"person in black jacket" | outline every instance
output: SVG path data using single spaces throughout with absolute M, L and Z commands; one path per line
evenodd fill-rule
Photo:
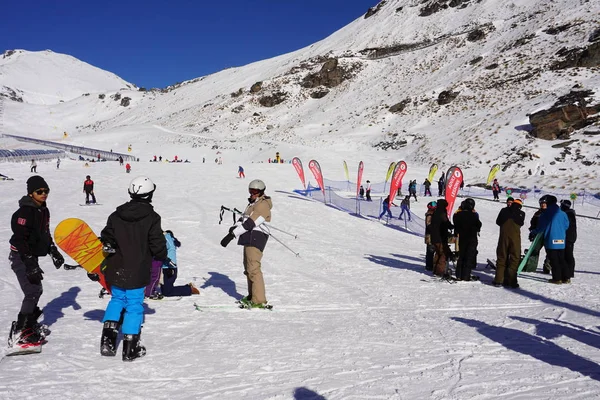
M 124 336 L 123 343 L 123 361 L 131 361 L 146 354 L 146 348 L 139 343 L 144 310 L 143 305 L 145 287 L 150 283 L 152 258 L 168 262 L 166 242 L 161 226 L 161 217 L 155 212 L 151 203 L 156 186 L 149 178 L 142 176 L 132 179 L 128 190 L 131 200 L 117 208 L 108 218 L 106 227 L 101 231 L 101 240 L 104 246 L 103 251 L 108 254 L 103 271 L 107 283 L 111 288 L 111 299 L 107 306 L 103 320 L 103 328 L 101 342 L 101 355 L 106 356 L 116 356 L 117 337 L 121 315 L 123 314 L 122 331 Z
M 38 262 L 39 258 L 50 254 L 57 269 L 64 263 L 64 258 L 58 251 L 53 242 L 49 228 L 50 215 L 46 202 L 50 190 L 45 180 L 40 176 L 31 176 L 27 181 L 27 195 L 22 197 L 19 201 L 19 209 L 11 216 L 11 226 L 13 234 L 10 240 L 10 250 L 9 259 L 11 263 L 11 267 L 16 276 L 24 295 L 17 321 L 12 322 L 9 340 L 9 347 L 16 349 L 23 349 L 40 346 L 44 341 L 43 333 L 39 328 L 37 321 L 43 311 L 37 306 L 43 290 L 42 282 L 44 273 Z
M 510 288 L 518 288 L 517 275 L 518 266 L 520 262 L 521 248 L 521 242 L 520 229 L 524 225 L 525 213 L 521 210 L 522 202 L 520 199 L 515 199 L 511 206 L 502 208 L 497 218 L 496 223 L 500 228 L 500 233 L 497 248 L 497 254 L 496 273 L 492 284 L 496 286 L 503 285 Z
M 454 232 L 458 237 L 458 245 L 459 249 L 458 260 L 456 266 L 456 276 L 457 280 L 471 281 L 471 272 L 476 266 L 478 240 L 478 236 L 482 225 L 478 214 L 475 210 L 475 201 L 471 198 L 467 198 L 461 204 L 460 211 L 454 214 L 453 218 L 454 226 Z
M 567 266 L 567 280 L 574 277 L 575 262 L 574 255 L 574 245 L 576 241 L 577 237 L 576 215 L 574 210 L 571 207 L 572 204 L 570 200 L 562 200 L 560 204 L 561 210 L 565 212 L 569 220 L 569 227 L 566 232 L 565 255 L 565 259 Z
M 448 202 L 444 199 L 439 199 L 437 202 L 437 206 L 431 219 L 430 231 L 431 235 L 431 242 L 435 249 L 433 265 L 434 263 L 434 275 L 443 276 L 446 274 L 446 268 L 447 258 L 451 256 L 451 251 L 448 244 L 449 232 L 453 227 L 448 218 L 447 213 Z
M 94 192 L 94 183 L 91 179 L 90 175 L 87 175 L 83 187 L 83 191 L 86 195 L 85 205 L 86 204 L 90 204 L 90 200 L 89 198 L 91 194 L 92 199 L 91 203 L 94 204 L 96 203 L 96 200 Z

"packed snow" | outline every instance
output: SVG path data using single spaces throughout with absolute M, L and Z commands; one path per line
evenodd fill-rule
M 183 244 L 178 253 L 180 285 L 192 281 L 201 288 L 201 294 L 179 300 L 146 301 L 146 317 L 141 337 L 148 349 L 147 356 L 130 364 L 98 354 L 103 312 L 109 298 L 99 299 L 99 284 L 89 281 L 82 270 L 55 270 L 48 258 L 40 262 L 45 274 L 42 302 L 45 312 L 43 319 L 52 332 L 41 354 L 1 358 L 0 367 L 0 397 L 7 398 L 127 398 L 212 399 L 349 399 L 354 398 L 427 399 L 584 399 L 597 398 L 600 392 L 599 309 L 598 283 L 600 271 L 592 251 L 599 221 L 580 218 L 576 248 L 577 272 L 572 284 L 557 286 L 546 283 L 548 276 L 530 272 L 519 277 L 521 289 L 509 290 L 488 285 L 494 275 L 485 267 L 487 258 L 494 259 L 498 228 L 494 222 L 502 204 L 479 200 L 476 207 L 483 221 L 476 274 L 482 282 L 447 283 L 434 278 L 424 270 L 425 247 L 422 237 L 401 232 L 371 218 L 360 218 L 295 193 L 302 186 L 291 164 L 266 164 L 278 150 L 285 160 L 298 155 L 304 162 L 307 179 L 315 183 L 306 166 L 311 158 L 320 161 L 326 179 L 344 180 L 343 160 L 354 170 L 361 159 L 365 162 L 365 179 L 383 182 L 390 159 L 377 152 L 334 154 L 329 151 L 276 144 L 273 148 L 248 147 L 242 150 L 195 149 L 161 142 L 162 130 L 146 127 L 88 136 L 87 145 L 126 153 L 128 143 L 140 160 L 129 175 L 114 161 L 90 163 L 65 159 L 57 171 L 54 161 L 39 162 L 38 171 L 50 184 L 51 230 L 65 217 L 83 218 L 98 234 L 115 207 L 128 200 L 127 184 L 135 175 L 147 175 L 158 184 L 153 203 L 162 220 L 163 229 L 171 229 Z M 229 213 L 219 225 L 220 205 L 242 209 L 246 204 L 248 182 L 256 178 L 264 180 L 274 204 L 272 225 L 296 236 L 272 230 L 273 235 L 292 249 L 293 253 L 272 238 L 266 247 L 263 265 L 268 299 L 274 311 L 237 309 L 234 301 L 247 293 L 240 246 L 233 243 L 224 249 L 218 244 L 232 222 Z M 8 222 L 31 174 L 27 163 L 3 163 L 1 172 L 16 179 L 0 182 L 0 242 L 7 243 L 11 233 Z M 19 308 L 22 293 L 6 261 L 6 272 L 0 278 L 0 335 L 6 337 Z M 100 206 L 81 208 L 83 179 L 91 174 Z M 154 155 L 190 159 L 191 163 L 149 163 Z M 410 165 L 405 179 L 422 179 L 428 170 Z M 421 197 L 412 210 L 422 216 L 426 201 Z M 245 167 L 246 179 L 236 178 L 238 165 Z M 194 303 L 208 307 L 196 311 Z M 527 208 L 527 223 L 533 213 Z M 523 248 L 527 247 L 525 227 Z M 222 157 L 222 166 L 213 160 Z

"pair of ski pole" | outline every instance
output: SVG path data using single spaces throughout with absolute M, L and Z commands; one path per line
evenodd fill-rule
M 295 239 L 299 237 L 296 235 L 281 229 L 265 223 L 261 225 L 266 226 L 267 230 L 263 229 L 262 226 L 260 227 L 262 232 L 271 237 L 287 249 L 292 252 L 295 256 L 299 257 L 301 255 L 297 252 L 296 252 L 286 244 L 271 233 L 270 230 L 272 229 L 285 234 L 291 236 Z M 225 211 L 230 211 L 233 215 L 233 223 L 236 224 L 236 215 L 243 215 L 243 213 L 235 208 L 231 209 L 222 205 L 220 211 L 220 217 L 219 224 L 221 224 L 223 217 Z

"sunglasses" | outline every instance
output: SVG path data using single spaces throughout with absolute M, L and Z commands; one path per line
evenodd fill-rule
M 35 190 L 34 193 L 36 193 L 38 195 L 49 194 L 50 190 L 51 189 L 37 189 L 39 190 Z
M 260 194 L 261 191 L 257 189 L 249 189 L 249 193 L 253 195 Z

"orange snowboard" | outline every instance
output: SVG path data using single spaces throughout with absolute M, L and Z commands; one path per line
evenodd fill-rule
M 82 220 L 75 218 L 69 218 L 60 222 L 55 229 L 54 234 L 55 243 L 66 253 L 89 273 L 97 274 L 100 278 L 99 283 L 108 291 L 104 276 L 101 270 L 105 257 L 102 248 L 103 246 L 97 235 L 93 232 L 89 225 Z

